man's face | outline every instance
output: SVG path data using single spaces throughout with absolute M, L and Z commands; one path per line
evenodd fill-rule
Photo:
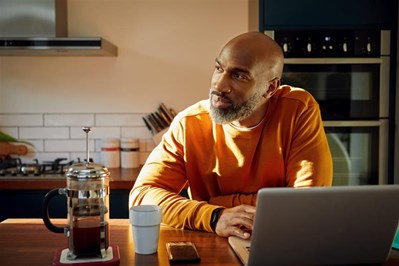
M 262 100 L 265 92 L 267 88 L 262 88 L 263 79 L 261 73 L 260 65 L 250 52 L 242 51 L 237 52 L 232 49 L 224 49 L 215 62 L 215 69 L 212 78 L 210 92 L 210 113 L 212 120 L 219 124 L 228 123 L 237 120 L 241 120 L 246 118 L 252 114 Z

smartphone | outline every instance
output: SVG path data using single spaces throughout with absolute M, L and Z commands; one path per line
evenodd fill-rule
M 166 247 L 170 263 L 199 263 L 200 261 L 200 257 L 194 243 L 187 241 L 177 241 L 173 242 L 168 242 L 166 243 Z

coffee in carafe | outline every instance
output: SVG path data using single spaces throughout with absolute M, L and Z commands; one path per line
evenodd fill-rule
M 73 260 L 77 258 L 97 257 L 104 258 L 107 256 L 107 250 L 109 246 L 109 170 L 102 165 L 100 165 L 90 162 L 89 158 L 88 139 L 88 134 L 91 130 L 91 128 L 86 127 L 82 129 L 86 132 L 86 143 L 87 157 L 86 162 L 73 164 L 66 173 L 67 180 L 67 184 L 66 188 L 56 189 L 51 190 L 45 197 L 44 201 L 42 214 L 44 223 L 49 230 L 58 233 L 65 233 L 68 238 L 68 259 Z M 53 225 L 50 220 L 48 213 L 48 205 L 50 200 L 56 195 L 66 195 L 68 210 L 67 215 L 68 225 L 64 228 Z

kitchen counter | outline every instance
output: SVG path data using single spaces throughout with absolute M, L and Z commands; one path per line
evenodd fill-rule
M 0 189 L 5 190 L 49 190 L 55 188 L 60 188 L 66 186 L 66 177 L 61 175 L 53 176 L 48 176 L 45 175 L 41 176 L 0 176 Z M 110 174 L 110 189 L 118 189 L 129 190 L 132 188 L 141 168 L 109 168 Z
M 0 176 L 0 202 L 6 202 L 7 204 L 0 204 L 0 221 L 9 218 L 38 218 L 42 217 L 42 205 L 44 197 L 49 191 L 53 189 L 66 187 L 66 176 L 58 175 L 43 175 L 41 176 Z M 129 218 L 129 212 L 127 205 L 130 191 L 133 186 L 141 168 L 109 168 L 110 174 L 110 218 Z M 49 208 L 50 217 L 55 218 L 65 218 L 67 215 L 67 201 L 65 196 L 61 196 L 52 198 Z

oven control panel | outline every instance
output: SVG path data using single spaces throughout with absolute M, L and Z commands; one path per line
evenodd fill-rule
M 296 30 L 277 30 L 272 32 L 265 32 L 267 35 L 271 35 L 282 48 L 286 58 L 321 57 L 380 57 L 381 51 L 381 30 Z

